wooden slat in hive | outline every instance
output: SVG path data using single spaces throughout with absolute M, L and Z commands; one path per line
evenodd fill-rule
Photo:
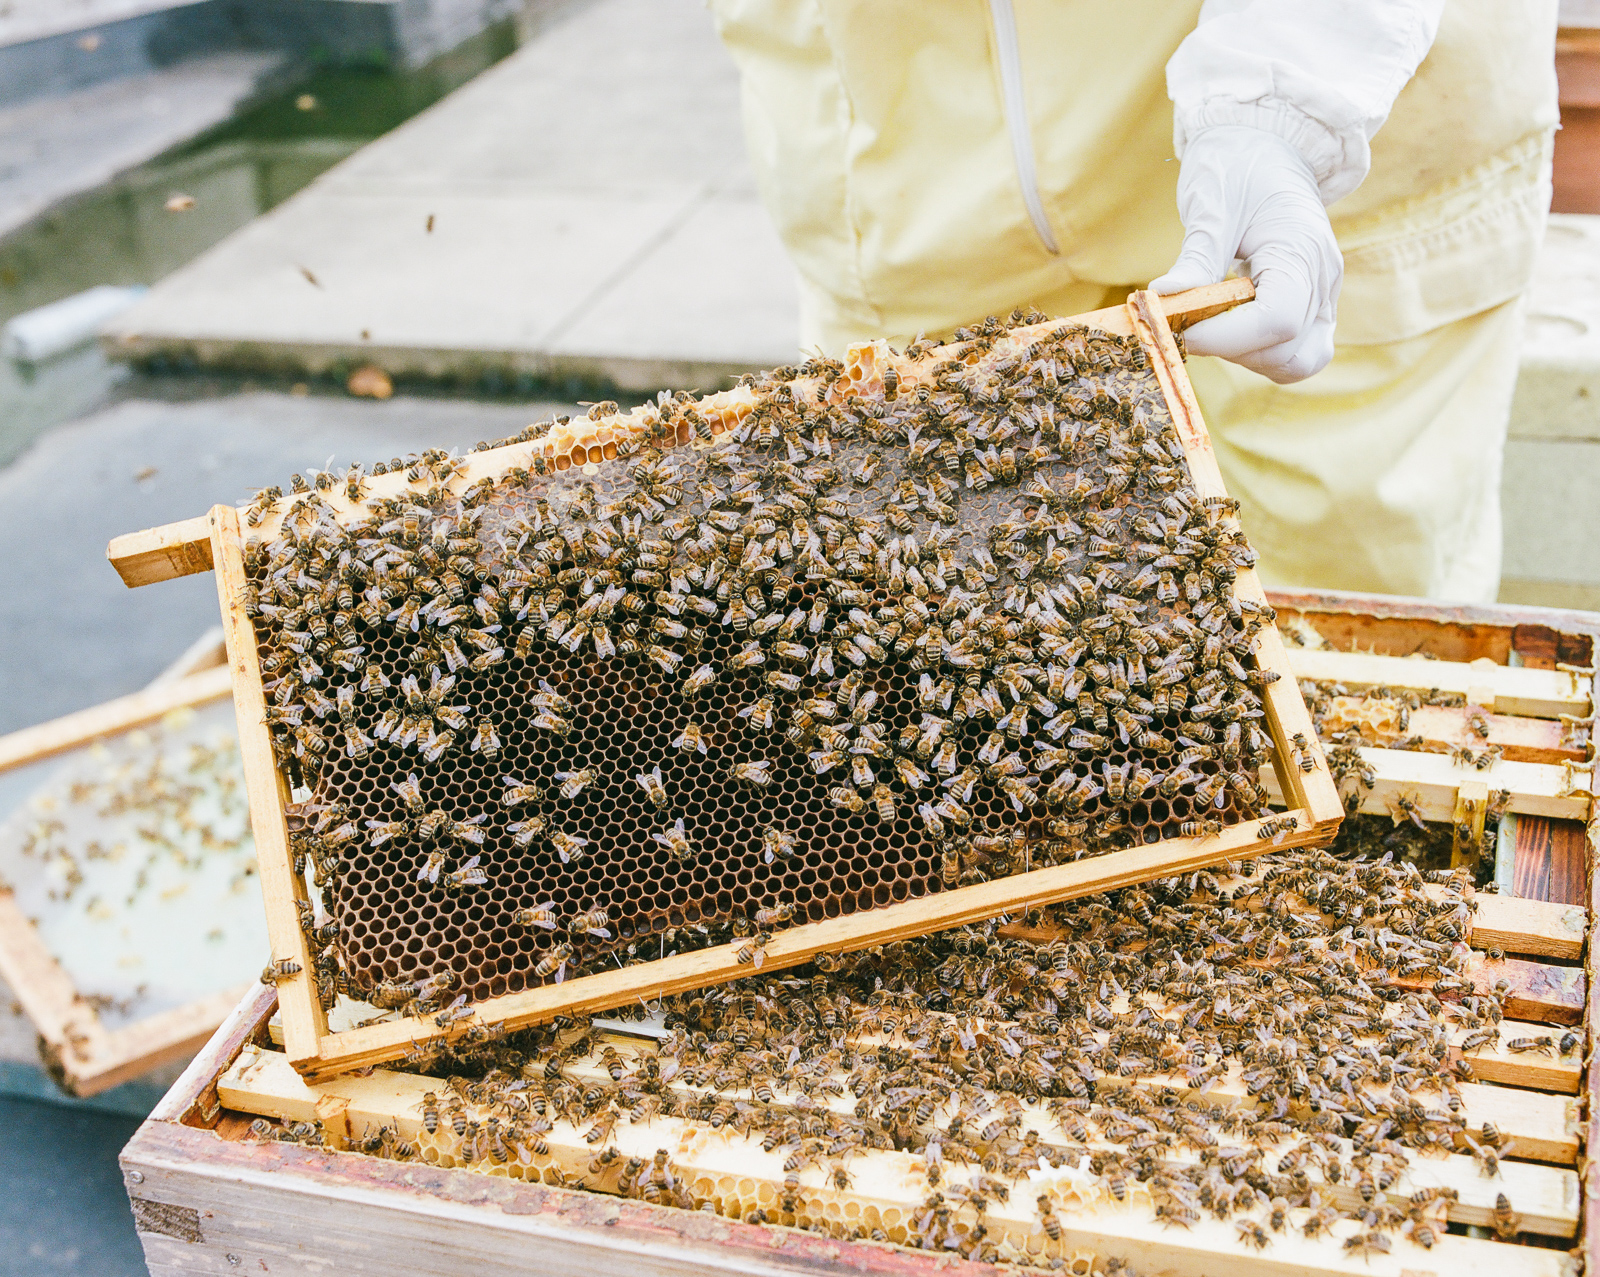
M 906 1222 L 919 1212 L 930 1190 L 922 1157 L 880 1150 L 857 1150 L 848 1158 L 846 1186 L 833 1183 L 830 1168 L 809 1165 L 797 1174 L 793 1200 L 801 1210 L 785 1212 L 785 1151 L 763 1152 L 758 1141 L 729 1128 L 659 1116 L 639 1125 L 620 1120 L 601 1141 L 590 1142 L 581 1128 L 558 1120 L 543 1136 L 551 1151 L 523 1165 L 514 1150 L 503 1163 L 490 1151 L 476 1163 L 481 1169 L 616 1192 L 621 1163 L 597 1164 L 596 1153 L 609 1145 L 622 1155 L 651 1161 L 657 1149 L 667 1148 L 674 1171 L 700 1200 L 712 1200 L 721 1213 L 738 1216 L 764 1208 L 769 1217 L 861 1221 L 864 1227 L 883 1227 L 893 1241 L 907 1242 Z M 448 1164 L 458 1164 L 447 1127 L 431 1138 L 423 1127 L 424 1096 L 441 1088 L 436 1079 L 384 1070 L 313 1085 L 294 1073 L 283 1054 L 247 1048 L 218 1083 L 219 1098 L 227 1108 L 286 1121 L 321 1122 L 326 1137 L 337 1147 L 387 1126 Z M 1571 1236 L 1578 1210 L 1576 1177 L 1570 1172 L 1506 1163 L 1501 1187 L 1475 1185 L 1471 1159 L 1450 1158 L 1416 1164 L 1403 1184 L 1406 1194 L 1422 1187 L 1458 1185 L 1465 1199 L 1455 1207 L 1463 1221 L 1488 1222 L 1496 1192 L 1516 1192 L 1526 1228 L 1556 1236 Z M 1007 1240 L 1024 1254 L 1062 1255 L 1041 1227 L 1034 1198 L 1042 1190 L 1060 1198 L 1057 1214 L 1064 1228 L 1086 1215 L 1151 1219 L 1146 1191 L 1130 1182 L 1126 1204 L 1083 1174 L 1036 1172 L 1004 1201 L 991 1195 L 983 1219 L 993 1241 Z M 1273 1239 L 1311 1266 L 1301 1271 L 1341 1271 L 1342 1248 L 1335 1242 L 1307 1242 L 1287 1232 Z M 1210 1221 L 1196 1220 L 1189 1230 L 1164 1230 L 1163 1237 L 1172 1252 L 1181 1253 L 1186 1239 Z M 1216 1231 L 1233 1238 L 1225 1253 L 1245 1253 L 1231 1224 Z M 949 1166 L 947 1185 L 965 1181 L 964 1168 Z M 1421 1256 L 1423 1249 L 1394 1238 L 1395 1249 Z M 855 1211 L 828 1212 L 828 1203 L 855 1204 Z M 489 1114 L 469 1107 L 469 1115 L 486 1121 Z

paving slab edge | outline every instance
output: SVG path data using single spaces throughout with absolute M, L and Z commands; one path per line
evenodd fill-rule
M 475 381 L 487 375 L 553 382 L 575 381 L 632 392 L 687 388 L 709 391 L 731 387 L 740 375 L 798 357 L 792 352 L 785 357 L 761 356 L 749 361 L 531 351 L 284 342 L 275 340 L 183 338 L 109 333 L 101 338 L 103 351 L 113 361 L 137 364 L 174 360 L 185 367 L 273 377 L 342 376 L 357 367 L 370 364 L 381 368 L 393 378 L 452 384 Z

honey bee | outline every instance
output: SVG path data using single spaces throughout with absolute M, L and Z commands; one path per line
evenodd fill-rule
M 540 928 L 554 931 L 562 925 L 554 902 L 547 901 L 515 911 L 512 917 L 512 924 L 526 928 Z
M 771 765 L 768 760 L 760 759 L 750 761 L 733 763 L 728 770 L 728 774 L 734 779 L 758 788 L 766 788 L 772 783 L 772 777 L 770 771 Z
M 574 955 L 573 945 L 566 943 L 560 943 L 553 947 L 535 966 L 534 972 L 537 977 L 542 979 L 554 975 L 556 984 L 564 981 L 566 970 Z
M 548 827 L 546 819 L 542 816 L 534 815 L 520 821 L 508 823 L 507 829 L 512 835 L 513 844 L 520 848 L 526 848 L 539 838 L 545 835 Z
M 691 721 L 686 724 L 677 738 L 672 742 L 673 747 L 683 752 L 698 752 L 704 756 L 708 751 L 705 729 L 699 724 Z
M 694 859 L 697 852 L 687 834 L 684 819 L 678 818 L 673 825 L 664 831 L 656 831 L 651 834 L 653 839 L 663 845 L 674 858 L 683 863 L 687 863 Z
M 752 965 L 757 970 L 761 969 L 766 956 L 766 945 L 771 941 L 771 934 L 763 930 L 736 951 L 736 957 L 739 963 Z
M 260 977 L 260 982 L 264 984 L 278 984 L 300 973 L 302 969 L 300 964 L 291 959 L 274 959 L 263 970 Z
M 1503 1241 L 1512 1241 L 1520 1230 L 1520 1218 L 1513 1212 L 1509 1198 L 1502 1192 L 1497 1194 L 1492 1217 L 1493 1226 L 1498 1238 Z
M 897 814 L 896 799 L 891 785 L 884 782 L 877 782 L 871 786 L 871 795 L 872 807 L 879 819 L 886 823 L 895 821 Z
M 1273 845 L 1281 843 L 1287 835 L 1298 827 L 1298 818 L 1294 814 L 1266 819 L 1258 825 L 1255 836 L 1259 839 L 1272 839 Z
M 685 678 L 682 690 L 685 697 L 693 698 L 708 690 L 716 683 L 718 675 L 714 666 L 706 664 L 699 667 Z
M 765 863 L 771 864 L 778 859 L 789 860 L 798 854 L 798 843 L 793 834 L 774 826 L 767 826 L 762 833 L 762 850 Z
M 420 1107 L 423 1127 L 430 1136 L 436 1134 L 440 1123 L 440 1112 L 436 1093 L 432 1091 L 426 1091 L 423 1096 Z
M 1409 820 L 1416 828 L 1425 832 L 1428 827 L 1421 813 L 1422 809 L 1420 800 L 1414 791 L 1402 791 L 1395 794 L 1389 801 L 1389 810 L 1394 823 L 1397 827 Z
M 553 777 L 555 781 L 561 782 L 558 791 L 560 797 L 568 800 L 578 797 L 586 787 L 594 783 L 598 776 L 598 769 L 591 767 L 586 767 L 572 771 L 555 773 Z
M 417 873 L 417 880 L 434 885 L 438 883 L 440 875 L 448 861 L 448 854 L 441 850 L 434 850 L 429 853 L 424 863 Z
M 403 817 L 392 822 L 381 822 L 373 820 L 366 821 L 366 827 L 372 831 L 369 840 L 370 845 L 375 848 L 387 842 L 404 840 L 413 829 L 413 823 L 410 818 Z
M 858 814 L 867 809 L 867 802 L 856 790 L 847 786 L 828 789 L 828 797 L 831 804 L 854 814 Z
M 776 905 L 757 910 L 754 917 L 755 925 L 762 930 L 769 930 L 774 927 L 790 923 L 795 915 L 794 906 L 786 901 Z
M 482 753 L 485 758 L 494 759 L 501 750 L 501 743 L 491 719 L 483 717 L 478 720 L 474 736 L 469 746 L 469 752 Z
M 609 929 L 610 920 L 607 911 L 603 906 L 587 911 L 574 917 L 568 924 L 568 931 L 575 939 L 585 934 L 603 939 L 611 939 L 612 933 Z
M 545 797 L 543 789 L 535 782 L 525 782 L 513 775 L 504 775 L 500 778 L 506 789 L 501 801 L 507 808 L 544 802 Z
M 591 854 L 588 849 L 590 845 L 590 839 L 557 830 L 549 833 L 548 838 L 563 864 L 574 862 L 581 863 Z
M 447 891 L 457 893 L 469 887 L 483 885 L 488 881 L 487 872 L 479 864 L 481 857 L 474 855 L 457 869 L 444 874 L 442 878 L 442 884 Z
M 665 810 L 668 804 L 668 800 L 661 769 L 658 764 L 652 772 L 637 774 L 635 779 L 649 800 L 660 810 Z

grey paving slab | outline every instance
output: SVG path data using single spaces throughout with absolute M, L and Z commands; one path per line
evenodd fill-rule
M 96 186 L 225 119 L 282 64 L 281 54 L 237 51 L 206 56 L 171 67 L 0 110 L 0 235 L 6 234 L 67 197 Z
M 116 1157 L 138 1125 L 138 1118 L 88 1111 L 66 1110 L 54 1105 L 0 1098 L 0 1238 L 0 1277 L 145 1277 L 147 1272 Z
M 788 261 L 767 213 L 752 200 L 711 195 L 695 203 L 661 239 L 615 275 L 614 281 L 592 297 L 549 346 L 550 364 L 556 373 L 598 368 L 607 379 L 629 390 L 666 386 L 707 389 L 751 367 L 768 367 L 792 361 L 796 349 L 794 327 L 798 301 L 790 276 L 779 277 L 771 264 Z M 751 278 L 767 281 L 758 292 L 749 287 Z
M 663 188 L 628 199 L 601 194 L 552 192 L 520 183 L 503 183 L 491 194 L 456 191 L 359 193 L 348 186 L 287 202 L 152 290 L 161 294 L 153 309 L 140 305 L 117 322 L 118 329 L 149 335 L 150 309 L 192 317 L 193 346 L 204 363 L 323 370 L 342 359 L 374 360 L 397 374 L 442 375 L 469 362 L 501 359 L 508 371 L 542 371 L 550 340 L 592 295 L 599 266 L 633 258 L 665 234 L 696 195 L 692 187 Z
M 1521 368 L 1512 408 L 1511 431 L 1514 437 L 1587 439 L 1600 444 L 1600 214 L 1552 214 L 1529 298 Z M 1595 474 L 1595 499 L 1600 501 L 1600 473 Z
M 178 353 L 220 366 L 324 369 L 359 356 L 397 373 L 437 377 L 487 370 L 604 377 L 626 388 L 721 384 L 737 371 L 789 360 L 798 338 L 792 270 L 754 195 L 741 141 L 736 73 L 696 0 L 600 0 L 546 29 L 537 39 L 448 98 L 336 166 L 304 191 L 163 281 L 107 331 L 107 349 L 120 359 Z
M 216 587 L 210 573 L 129 591 L 105 561 L 105 544 L 115 535 L 201 514 L 216 502 L 238 502 L 263 483 L 286 482 L 291 472 L 360 460 L 367 463 L 426 446 L 467 448 L 478 439 L 503 437 L 561 408 L 550 404 L 511 405 L 414 398 L 376 402 L 334 397 L 246 393 L 189 404 L 130 399 L 50 431 L 0 475 L 0 725 L 3 734 L 143 687 L 217 617 Z
M 1505 454 L 1502 491 L 1506 527 L 1504 571 L 1508 576 L 1570 582 L 1600 588 L 1600 442 L 1565 439 L 1512 439 Z

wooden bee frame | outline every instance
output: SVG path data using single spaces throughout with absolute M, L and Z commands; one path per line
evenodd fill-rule
M 58 1081 L 71 1093 L 86 1098 L 191 1055 L 201 1047 L 245 992 L 239 985 L 112 1030 L 103 1025 L 93 1005 L 86 1001 L 8 890 L 0 893 L 0 973 L 38 1031 L 42 1052 Z M 221 633 L 216 629 L 197 642 L 179 660 L 142 691 L 0 738 L 0 770 L 26 765 L 137 728 L 178 709 L 211 703 L 229 695 L 230 685 Z
M 411 1017 L 331 1033 L 312 980 L 313 959 L 296 908 L 307 896 L 306 885 L 293 872 L 284 807 L 290 795 L 274 762 L 254 626 L 238 602 L 245 579 L 239 510 L 219 505 L 207 517 L 114 540 L 107 555 L 130 586 L 215 568 L 274 957 L 299 966 L 279 987 L 288 1059 L 308 1078 L 317 1079 L 398 1058 L 422 1043 L 452 1040 L 489 1023 L 513 1029 L 560 1016 L 598 1011 L 738 978 L 749 972 L 732 943 L 480 1001 L 472 1018 L 442 1028 L 428 1017 Z M 1273 847 L 1323 843 L 1334 835 L 1344 810 L 1316 746 L 1308 750 L 1309 771 L 1291 763 L 1291 738 L 1312 738 L 1312 727 L 1276 630 L 1262 629 L 1255 660 L 1282 677 L 1261 692 L 1273 748 L 1275 782 L 1295 827 L 1277 838 L 1261 838 L 1253 821 L 1208 837 L 1176 838 L 778 931 L 764 949 L 767 968 L 792 967 L 823 953 L 860 949 L 1260 853 Z M 1136 292 L 1126 305 L 1039 327 L 1080 323 L 1138 339 L 1156 371 L 1200 497 L 1225 497 L 1223 482 L 1172 331 L 1253 297 L 1249 282 L 1235 280 L 1166 298 Z M 559 426 L 543 439 L 470 454 L 454 483 L 468 485 L 542 456 L 557 468 L 600 464 L 616 456 L 609 419 Z M 748 391 L 736 390 L 705 397 L 700 406 L 719 433 L 718 416 L 748 402 Z M 1254 572 L 1243 570 L 1233 586 L 1238 597 L 1265 605 L 1266 597 Z M 858 351 L 879 388 L 888 349 L 876 342 Z M 403 490 L 403 475 L 372 480 L 377 495 Z M 330 504 L 343 511 L 344 495 L 334 491 Z

